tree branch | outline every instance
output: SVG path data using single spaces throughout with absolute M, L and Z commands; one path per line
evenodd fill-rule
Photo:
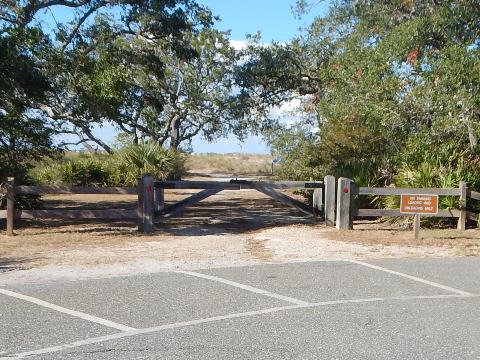
M 71 42 L 78 32 L 80 28 L 83 24 L 88 18 L 91 15 L 97 10 L 106 5 L 104 2 L 100 2 L 88 9 L 78 21 L 62 45 L 62 50 L 63 52 L 66 48 Z

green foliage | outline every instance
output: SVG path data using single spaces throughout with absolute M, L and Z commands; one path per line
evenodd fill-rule
M 232 68 L 236 53 L 227 39 L 228 34 L 211 28 L 213 18 L 209 10 L 191 1 L 156 2 L 157 12 L 171 8 L 173 14 L 166 10 L 165 18 L 159 18 L 146 4 L 138 8 L 137 27 L 133 30 L 130 17 L 127 24 L 112 21 L 108 16 L 99 13 L 93 23 L 81 32 L 83 45 L 72 49 L 62 61 L 65 73 L 58 77 L 58 87 L 68 90 L 61 92 L 62 101 L 54 111 L 70 115 L 64 119 L 68 129 L 74 128 L 91 142 L 97 143 L 109 153 L 110 148 L 88 132 L 95 124 L 112 123 L 129 135 L 135 144 L 152 140 L 175 149 L 189 145 L 192 138 L 198 134 L 210 141 L 229 132 L 234 122 L 229 106 Z M 157 33 L 148 32 L 149 27 L 154 27 Z
M 38 164 L 31 172 L 31 176 L 40 184 L 80 186 L 136 186 L 140 177 L 144 174 L 152 174 L 157 180 L 173 179 L 179 179 L 185 174 L 185 156 L 179 152 L 164 149 L 156 143 L 147 143 L 139 145 L 131 145 L 118 151 L 112 155 L 99 154 L 95 155 L 85 154 L 75 155 L 71 152 L 65 157 L 54 160 L 50 159 Z
M 85 158 L 87 159 L 70 160 L 60 166 L 61 181 L 62 183 L 74 186 L 102 186 L 109 185 L 109 171 L 99 159 L 91 158 Z
M 184 155 L 173 150 L 167 150 L 155 142 L 151 142 L 143 144 L 130 146 L 118 152 L 114 161 L 114 163 L 119 175 L 119 182 L 125 185 L 132 186 L 136 185 L 140 177 L 144 174 L 151 174 L 155 179 L 162 180 L 176 180 L 181 178 L 185 172 L 185 163 L 186 159 Z
M 51 139 L 53 132 L 48 121 L 31 113 L 31 109 L 46 99 L 51 84 L 42 72 L 36 58 L 49 48 L 49 43 L 41 31 L 34 28 L 15 30 L 2 28 L 0 21 L 0 179 L 6 176 L 14 176 L 19 179 L 23 177 L 32 160 L 51 152 L 52 148 L 52 143 Z
M 291 127 L 276 129 L 266 134 L 267 141 L 274 150 L 273 155 L 277 156 L 280 161 L 276 168 L 275 172 L 276 176 L 282 179 L 303 180 L 308 179 L 321 180 L 324 176 L 318 166 L 319 160 L 316 154 L 315 135 L 312 131 L 311 127 L 307 124 L 297 124 Z
M 177 148 L 182 143 L 188 143 L 193 136 L 200 134 L 210 140 L 230 130 L 224 104 L 229 94 L 229 69 L 235 54 L 225 33 L 212 29 L 215 19 L 209 9 L 193 0 L 170 0 L 166 1 L 132 0 L 113 1 L 73 0 L 68 2 L 16 1 L 0 1 L 0 138 L 0 155 L 9 150 L 8 158 L 0 160 L 16 165 L 18 159 L 25 159 L 24 148 L 28 148 L 30 159 L 44 155 L 52 146 L 52 135 L 66 134 L 78 136 L 79 142 L 62 142 L 59 147 L 83 144 L 92 151 L 92 144 L 110 153 L 112 149 L 103 141 L 92 133 L 93 128 L 114 122 L 122 131 L 130 133 L 137 143 L 152 140 Z M 50 33 L 42 33 L 43 12 L 52 12 L 51 7 L 61 8 L 68 22 L 60 18 Z M 19 149 L 20 155 L 13 159 L 13 149 Z
M 477 25 L 480 20 L 480 10 L 475 2 L 460 0 L 436 2 L 394 0 L 389 2 L 373 1 L 339 1 L 332 4 L 326 16 L 316 18 L 305 35 L 296 39 L 282 49 L 276 47 L 259 49 L 257 57 L 246 63 L 240 71 L 248 81 L 248 96 L 265 104 L 271 104 L 270 99 L 282 100 L 305 94 L 310 94 L 300 98 L 309 117 L 316 116 L 318 132 L 304 144 L 289 149 L 278 143 L 283 140 L 286 129 L 278 129 L 278 141 L 271 142 L 274 150 L 298 166 L 290 166 L 284 175 L 291 178 L 299 178 L 299 172 L 305 176 L 312 172 L 352 177 L 359 185 L 372 186 L 399 185 L 405 182 L 410 186 L 449 186 L 463 179 L 478 191 L 478 166 L 480 126 L 480 32 Z M 296 8 L 299 15 L 315 9 L 315 2 L 298 0 Z M 306 155 L 312 161 L 304 170 L 302 164 Z M 283 66 L 286 57 L 290 57 L 289 66 Z M 300 141 L 302 135 L 291 132 Z M 267 83 L 266 75 L 274 80 Z M 407 181 L 413 173 L 415 180 Z

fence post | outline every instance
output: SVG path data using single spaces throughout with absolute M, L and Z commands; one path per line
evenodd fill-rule
M 459 230 L 465 230 L 466 217 L 467 197 L 467 187 L 466 182 L 462 181 L 460 181 L 459 185 L 460 193 L 459 204 L 460 214 L 458 219 L 457 228 Z
M 352 192 L 353 188 L 353 181 L 347 178 L 342 177 L 338 179 L 337 204 L 337 211 L 336 228 L 339 230 L 348 230 L 353 228 L 353 215 L 352 211 L 353 203 L 353 196 Z
M 324 212 L 323 197 L 323 189 L 321 188 L 315 188 L 313 192 L 313 206 L 314 210 L 317 215 L 322 213 Z
M 152 176 L 148 175 L 144 175 L 141 180 L 139 185 L 138 200 L 138 231 L 149 234 L 153 232 L 154 206 L 154 180 Z
M 325 195 L 324 209 L 325 225 L 328 226 L 335 226 L 335 218 L 336 196 L 335 177 L 330 175 L 324 177 Z
M 15 212 L 15 199 L 14 178 L 8 176 L 6 185 L 7 193 L 7 219 L 6 230 L 7 236 L 14 236 Z
M 154 210 L 156 215 L 160 213 L 165 208 L 164 193 L 164 188 L 162 188 L 154 187 Z

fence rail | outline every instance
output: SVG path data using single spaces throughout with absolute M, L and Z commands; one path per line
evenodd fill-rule
M 399 209 L 354 209 L 353 212 L 354 215 L 360 217 L 373 217 L 377 216 L 381 217 L 385 216 L 390 217 L 411 217 L 412 214 L 401 213 Z M 422 214 L 422 216 L 429 217 L 442 217 L 457 218 L 460 216 L 461 210 L 453 209 L 443 209 L 439 210 L 437 214 Z
M 480 192 L 476 192 L 472 190 L 467 190 L 467 196 L 471 198 L 472 199 L 476 200 L 480 200 Z
M 256 189 L 256 186 L 260 184 L 275 189 L 309 189 L 324 188 L 324 182 L 320 181 L 313 181 L 309 182 L 301 181 L 265 181 L 237 180 L 236 179 L 228 181 L 156 181 L 154 187 L 166 189 L 210 189 L 233 190 L 252 189 Z
M 28 186 L 22 185 L 14 186 L 14 178 L 8 178 L 7 182 L 3 188 L 0 188 L 0 193 L 6 194 L 7 200 L 7 210 L 0 210 L 0 219 L 3 218 L 7 219 L 7 235 L 12 235 L 15 227 L 15 221 L 18 219 L 59 219 L 70 220 L 93 219 L 115 220 L 132 219 L 138 219 L 138 209 L 62 209 L 49 209 L 33 210 L 15 209 L 15 197 L 18 195 L 34 195 L 57 194 L 90 194 L 94 195 L 109 194 L 120 194 L 139 195 L 139 189 L 132 187 L 86 187 L 64 186 Z
M 0 218 L 7 218 L 7 234 L 12 236 L 15 226 L 15 220 L 20 219 L 64 219 L 68 220 L 101 219 L 109 220 L 120 219 L 137 219 L 139 231 L 146 233 L 152 232 L 154 228 L 154 220 L 163 217 L 169 217 L 202 200 L 223 190 L 231 190 L 254 189 L 267 195 L 310 216 L 316 216 L 323 212 L 328 224 L 334 222 L 335 190 L 335 178 L 328 176 L 322 181 L 269 181 L 254 181 L 233 179 L 229 181 L 155 181 L 151 175 L 144 175 L 141 180 L 138 188 L 132 187 L 87 187 L 65 186 L 36 186 L 14 185 L 14 179 L 10 177 L 4 187 L 0 187 L 0 194 L 7 194 L 7 210 L 0 210 Z M 53 209 L 27 210 L 15 208 L 15 197 L 19 195 L 43 195 L 46 194 L 90 194 L 94 195 L 107 194 L 126 194 L 139 196 L 137 209 L 110 209 L 104 210 L 82 209 Z M 281 189 L 314 189 L 314 208 L 277 191 Z M 164 189 L 197 189 L 201 191 L 171 205 L 165 206 Z
M 337 195 L 337 220 L 336 224 L 339 231 L 353 228 L 353 221 L 355 217 L 409 217 L 414 215 L 406 213 L 401 213 L 399 209 L 359 209 L 355 208 L 354 196 L 399 196 L 403 194 L 414 195 L 427 195 L 450 196 L 459 197 L 459 209 L 439 209 L 436 214 L 421 214 L 422 217 L 435 217 L 458 218 L 457 227 L 460 231 L 465 229 L 465 224 L 467 220 L 478 221 L 480 215 L 467 210 L 467 199 L 480 200 L 480 193 L 467 188 L 466 183 L 461 181 L 458 188 L 401 188 L 385 187 L 381 188 L 377 187 L 357 187 L 352 180 L 345 178 L 340 178 L 338 182 Z
M 138 194 L 138 189 L 134 187 L 91 187 L 59 186 L 29 186 L 22 185 L 18 186 L 15 186 L 15 194 L 20 195 L 31 195 L 54 194 L 134 194 L 134 195 Z
M 368 187 L 355 187 L 353 191 L 353 195 L 386 195 L 384 196 L 393 195 L 410 194 L 414 195 L 423 194 L 429 195 L 450 196 L 460 196 L 460 189 L 456 188 L 401 188 L 385 187 L 381 188 L 375 187 L 372 188 Z

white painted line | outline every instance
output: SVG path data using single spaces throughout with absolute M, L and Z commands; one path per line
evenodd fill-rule
M 311 307 L 326 306 L 331 305 L 352 304 L 361 303 L 376 302 L 399 301 L 413 300 L 432 299 L 439 299 L 460 298 L 464 298 L 479 297 L 479 295 L 469 294 L 471 295 L 449 294 L 443 294 L 439 295 L 424 295 L 402 296 L 393 297 L 377 298 L 363 298 L 359 299 L 339 300 L 327 301 L 315 303 L 311 303 Z M 304 307 L 309 307 L 308 305 Z
M 270 292 L 266 290 L 257 288 L 247 285 L 232 281 L 222 278 L 214 276 L 204 274 L 196 272 L 186 271 L 176 271 L 176 273 L 179 273 L 197 277 L 214 281 L 218 282 L 235 287 L 248 291 L 262 295 L 292 303 L 298 305 L 308 305 L 311 303 L 297 299 L 279 294 Z
M 345 261 L 364 266 L 385 272 L 402 277 L 418 282 L 432 286 L 441 289 L 458 294 L 464 296 L 474 296 L 471 293 L 451 287 L 434 282 L 421 278 L 403 273 L 395 271 L 382 267 L 356 260 L 345 260 Z
M 9 355 L 9 357 L 0 357 L 0 359 L 18 359 L 45 354 L 52 353 L 88 345 L 100 343 L 107 341 L 129 337 L 133 336 L 158 332 L 165 330 L 190 326 L 229 319 L 259 315 L 260 314 L 266 314 L 298 307 L 302 307 L 299 305 L 288 305 L 290 306 L 279 307 L 262 310 L 233 314 L 189 321 L 168 324 L 156 327 L 135 330 L 82 340 L 65 344 L 32 351 Z
M 116 323 L 111 321 L 81 312 L 74 310 L 69 309 L 44 301 L 40 299 L 29 296 L 8 290 L 0 288 L 0 294 L 8 296 L 22 300 L 59 312 L 66 314 L 88 321 L 102 325 L 119 330 L 124 331 L 129 331 L 136 329 L 125 325 Z
M 163 325 L 149 328 L 139 329 L 98 337 L 91 338 L 51 347 L 9 355 L 5 357 L 0 357 L 0 359 L 18 359 L 45 354 L 58 352 L 66 350 L 113 340 L 141 335 L 150 334 L 166 330 L 191 326 L 231 319 L 248 317 L 296 309 L 312 308 L 324 306 L 330 306 L 357 303 L 365 303 L 387 301 L 400 301 L 428 299 L 439 299 L 460 298 L 479 297 L 479 295 L 469 295 L 469 296 L 453 294 L 449 295 L 406 296 L 387 298 L 372 298 L 358 299 L 329 301 L 299 305 L 292 305 L 280 307 L 276 307 L 262 310 L 245 312 L 194 320 Z

